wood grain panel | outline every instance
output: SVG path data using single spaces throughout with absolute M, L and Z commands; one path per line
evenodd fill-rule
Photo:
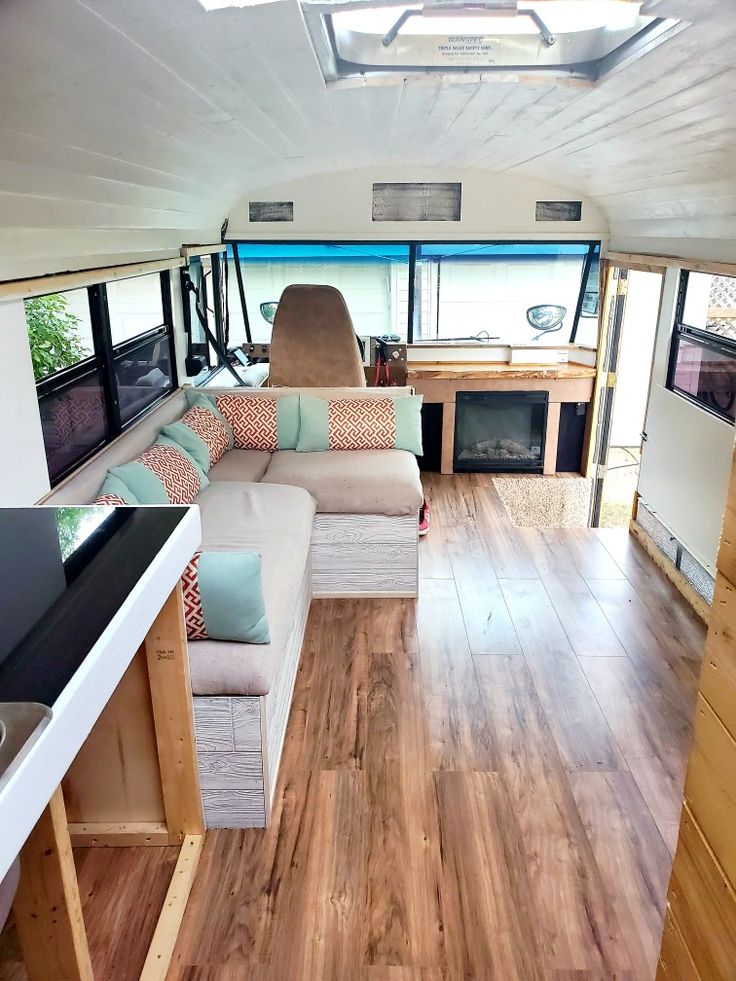
M 312 545 L 365 544 L 412 544 L 416 542 L 416 523 L 412 515 L 408 516 L 389 517 L 381 515 L 329 514 L 316 514 L 312 534 Z
M 709 981 L 731 981 L 736 960 L 736 895 L 725 879 L 724 874 L 691 813 L 685 807 L 680 828 L 680 835 L 670 884 L 669 899 L 671 910 L 686 946 L 700 975 Z
M 575 653 L 579 655 L 612 656 L 626 656 L 623 648 L 569 553 L 557 546 L 555 537 L 545 535 L 546 529 L 520 529 L 534 562 L 547 594 Z
M 444 928 L 440 892 L 442 860 L 437 833 L 437 813 L 427 736 L 424 725 L 424 707 L 418 655 L 397 647 L 369 654 L 367 669 L 367 737 L 364 761 L 367 801 L 366 846 L 366 924 L 364 962 L 371 967 L 397 965 L 445 965 Z
M 193 699 L 193 707 L 195 723 L 195 734 L 199 753 L 208 752 L 230 752 L 234 750 L 234 738 L 231 703 L 228 697 L 218 697 L 198 696 Z
M 311 563 L 308 563 L 302 581 L 295 611 L 293 627 L 288 641 L 281 671 L 279 673 L 276 685 L 260 703 L 260 710 L 262 714 L 265 702 L 265 721 L 261 713 L 261 738 L 263 739 L 264 726 L 267 736 L 267 763 L 268 785 L 265 792 L 267 803 L 269 807 L 276 789 L 278 771 L 280 764 L 296 679 L 312 597 L 312 580 Z
M 522 859 L 522 871 L 530 870 L 531 912 L 529 930 L 537 947 L 544 978 L 578 973 L 604 977 L 606 971 L 627 973 L 629 963 L 625 940 L 611 906 L 611 892 L 599 871 L 573 796 L 553 732 L 536 691 L 532 675 L 523 656 L 476 657 L 475 662 L 499 755 L 500 770 L 508 797 L 509 812 L 504 819 L 515 830 Z
M 148 677 L 145 656 L 141 649 L 134 657 L 101 716 L 77 755 L 63 782 L 69 820 L 74 823 L 162 822 L 165 816 Z M 99 759 L 105 759 L 105 768 L 100 768 Z
M 652 978 L 656 968 L 666 901 L 669 855 L 648 808 L 631 774 L 625 773 L 577 773 L 570 776 L 573 795 L 601 874 L 608 887 L 617 921 L 626 939 L 626 946 L 635 977 Z
M 490 556 L 484 542 L 450 544 L 447 548 L 456 585 L 471 654 L 521 653 L 521 648 L 497 578 L 493 575 L 488 575 Z
M 733 459 L 729 484 L 729 489 L 726 501 L 720 542 L 716 564 L 719 572 L 723 574 L 731 583 L 736 584 L 736 452 Z
M 484 705 L 479 690 L 461 611 L 454 584 L 449 590 L 443 580 L 424 580 L 417 617 L 421 666 L 426 696 L 425 701 L 433 767 L 437 769 L 460 770 L 494 770 L 498 766 Z
M 416 596 L 418 584 L 418 527 L 416 515 L 375 517 L 362 529 L 365 515 L 317 515 L 312 540 L 312 587 L 314 596 L 369 596 L 387 594 L 398 596 Z
M 697 970 L 674 919 L 668 909 L 663 930 L 660 955 L 656 977 L 656 981 L 703 981 Z
M 626 770 L 626 764 L 603 715 L 591 694 L 589 685 L 541 582 L 537 580 L 501 580 L 501 585 L 514 625 L 533 677 L 535 685 L 561 752 L 565 766 L 569 769 Z
M 701 693 L 708 701 L 732 736 L 736 737 L 736 589 L 720 572 L 717 577 L 711 618 L 700 681 Z
M 444 871 L 441 887 L 442 906 L 445 911 L 445 936 L 448 976 L 457 978 L 494 977 L 509 979 L 543 979 L 542 961 L 534 932 L 527 929 L 523 911 L 531 909 L 530 884 L 520 846 L 521 837 L 510 818 L 511 812 L 500 777 L 492 773 L 470 772 L 466 773 L 439 773 L 435 775 Z
M 685 789 L 685 802 L 733 887 L 736 884 L 736 786 L 736 742 L 701 695 L 698 699 L 696 712 L 693 750 L 688 765 Z
M 629 656 L 639 661 L 645 661 L 651 665 L 659 662 L 666 665 L 682 679 L 684 688 L 696 690 L 698 673 L 701 665 L 704 631 L 701 625 L 691 632 L 679 629 L 678 614 L 668 614 L 666 608 L 660 606 L 657 612 L 646 604 L 642 598 L 644 586 L 641 591 L 626 580 L 588 580 L 588 585 Z

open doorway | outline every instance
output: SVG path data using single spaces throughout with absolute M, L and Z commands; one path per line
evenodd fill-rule
M 642 444 L 649 393 L 653 355 L 664 277 L 662 272 L 617 267 L 613 269 L 611 287 L 615 290 L 610 310 L 606 351 L 607 382 L 600 411 L 597 444 L 598 465 L 594 489 L 591 525 L 605 527 L 628 527 L 638 484 Z

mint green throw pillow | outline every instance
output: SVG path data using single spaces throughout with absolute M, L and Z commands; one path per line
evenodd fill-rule
M 192 456 L 175 441 L 160 435 L 151 447 L 144 451 L 134 460 L 111 469 L 109 473 L 128 487 L 139 503 L 148 505 L 191 504 L 199 492 L 209 484 L 208 478 Z
M 233 432 L 228 422 L 209 399 L 199 396 L 189 400 L 189 407 L 180 420 L 164 427 L 161 431 L 161 435 L 172 440 L 188 452 L 205 473 L 220 460 L 223 454 L 233 447 Z M 199 425 L 194 421 L 193 416 L 199 416 Z M 200 410 L 197 414 L 190 410 Z
M 254 644 L 266 644 L 271 641 L 262 590 L 262 558 L 258 552 L 201 552 L 190 564 L 183 579 L 184 603 L 187 621 L 187 632 L 190 639 L 214 639 Z
M 416 455 L 422 455 L 421 408 L 423 397 L 419 395 L 392 397 L 326 399 L 300 394 L 300 426 L 297 452 L 336 450 L 381 449 L 393 448 L 406 450 Z
M 109 472 L 97 493 L 97 498 L 110 497 L 117 497 L 121 499 L 128 505 L 136 505 L 141 503 L 135 496 L 130 489 L 120 478 Z

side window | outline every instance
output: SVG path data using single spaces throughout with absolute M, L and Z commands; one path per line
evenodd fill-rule
M 176 386 L 168 271 L 24 300 L 24 306 L 50 478 L 54 485 L 156 403 Z
M 667 387 L 731 423 L 736 422 L 736 278 L 695 272 L 682 271 L 670 355 Z

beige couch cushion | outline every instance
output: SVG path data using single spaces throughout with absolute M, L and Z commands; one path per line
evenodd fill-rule
M 261 552 L 264 599 L 268 618 L 271 640 L 266 646 L 209 640 L 189 642 L 189 650 L 193 693 L 197 695 L 264 695 L 270 690 L 280 669 L 284 651 L 293 626 L 297 593 L 308 563 L 315 504 L 309 494 L 300 488 L 228 481 L 212 482 L 195 500 L 200 507 L 203 531 L 202 549 L 217 551 L 257 550 Z
M 423 500 L 422 487 L 416 458 L 408 451 L 393 449 L 380 450 L 330 451 L 308 453 L 285 450 L 274 453 L 263 480 L 264 484 L 282 484 L 306 488 L 317 502 L 317 511 L 321 513 L 348 513 L 398 515 L 406 515 L 418 512 Z
M 208 476 L 210 481 L 225 481 L 256 482 L 261 480 L 270 462 L 271 454 L 267 451 L 234 449 L 225 453 L 219 462 L 209 470 Z

